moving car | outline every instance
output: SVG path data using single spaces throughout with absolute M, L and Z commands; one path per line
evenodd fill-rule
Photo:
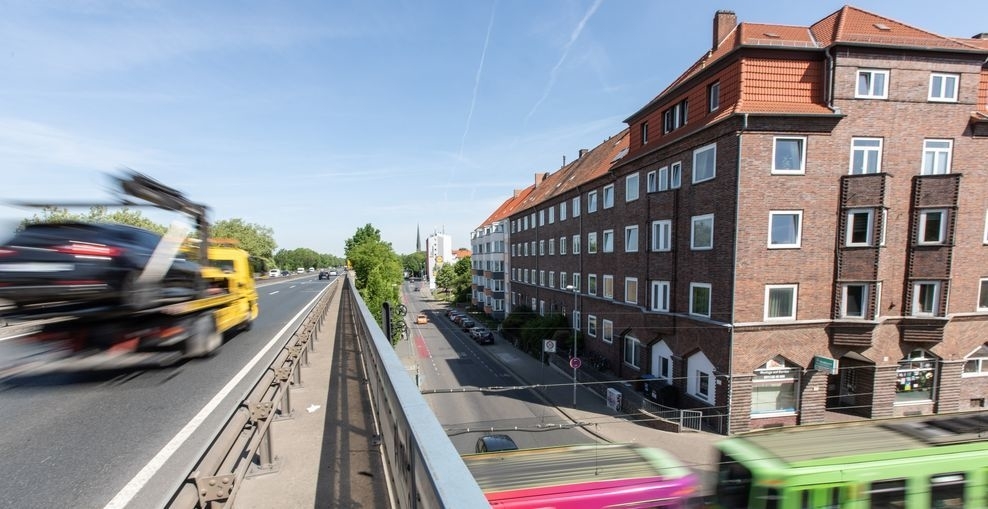
M 170 261 L 163 259 L 148 264 L 163 236 L 148 230 L 120 224 L 71 222 L 28 225 L 0 249 L 0 298 L 8 300 L 21 308 L 37 305 L 99 303 L 122 305 L 132 309 L 144 309 L 156 304 L 192 299 L 198 295 L 203 283 L 199 265 L 186 259 L 180 251 Z
M 281 272 L 277 269 L 270 269 L 268 273 L 268 277 L 270 278 L 274 278 L 279 276 Z
M 479 453 L 505 451 L 518 449 L 518 447 L 511 437 L 505 434 L 491 434 L 480 437 L 477 441 L 475 447 L 475 452 Z
M 428 316 L 423 313 L 419 313 L 416 318 L 416 324 L 427 324 L 428 322 Z
M 320 280 L 327 279 L 327 281 L 330 277 L 330 273 L 326 271 L 321 271 L 318 276 L 319 281 Z

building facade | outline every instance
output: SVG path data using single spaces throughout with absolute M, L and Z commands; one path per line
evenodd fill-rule
M 452 237 L 444 233 L 436 232 L 426 238 L 426 267 L 429 286 L 430 290 L 436 290 L 435 276 L 440 267 L 444 264 L 455 262 L 452 244 Z
M 670 389 L 651 394 L 669 406 L 701 410 L 712 428 L 728 433 L 773 426 L 823 422 L 832 411 L 874 418 L 983 408 L 988 392 L 988 129 L 988 39 L 943 37 L 852 7 L 845 7 L 807 27 L 737 22 L 734 12 L 718 12 L 713 19 L 713 46 L 664 91 L 626 120 L 627 129 L 546 178 L 510 216 L 510 301 L 543 313 L 567 313 L 580 331 L 579 354 L 600 356 L 620 379 L 653 377 Z

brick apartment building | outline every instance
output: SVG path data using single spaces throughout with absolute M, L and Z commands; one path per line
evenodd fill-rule
M 854 7 L 844 7 L 808 27 L 737 22 L 735 13 L 720 11 L 714 17 L 712 47 L 665 90 L 626 120 L 628 128 L 530 187 L 508 217 L 508 308 L 524 304 L 541 313 L 566 313 L 580 330 L 579 353 L 606 357 L 613 372 L 626 380 L 650 375 L 669 388 L 652 394 L 664 404 L 703 411 L 709 423 L 724 433 L 824 421 L 830 410 L 871 418 L 949 412 L 984 407 L 988 389 L 988 39 L 939 36 Z

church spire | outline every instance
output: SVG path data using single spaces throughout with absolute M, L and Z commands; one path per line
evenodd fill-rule
M 416 252 L 422 252 L 421 245 L 420 226 L 417 224 L 416 245 Z

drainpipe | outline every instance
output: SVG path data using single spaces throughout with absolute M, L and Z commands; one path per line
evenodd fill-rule
M 737 135 L 737 167 L 736 200 L 734 242 L 734 249 L 732 277 L 732 293 L 736 295 L 732 300 L 729 333 L 729 360 L 727 381 L 728 385 L 727 398 L 728 411 L 727 416 L 726 434 L 731 435 L 731 418 L 733 411 L 733 382 L 734 332 L 734 327 L 736 312 L 737 270 L 739 229 L 737 227 L 737 222 L 740 215 L 742 160 L 742 148 L 743 134 L 748 126 L 748 113 L 744 113 L 742 126 Z
M 825 81 L 825 99 L 827 107 L 832 111 L 836 112 L 834 105 L 834 93 L 835 71 L 835 59 L 830 53 L 832 48 L 828 47 L 825 51 L 827 73 L 827 77 Z

